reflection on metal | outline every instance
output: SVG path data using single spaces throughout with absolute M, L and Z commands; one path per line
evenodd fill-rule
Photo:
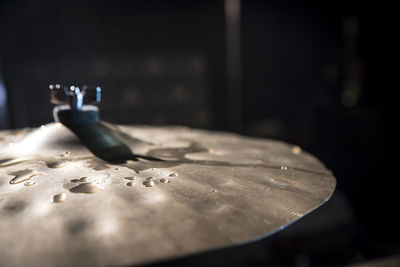
M 59 105 L 69 105 L 72 109 L 81 110 L 84 104 L 95 103 L 99 103 L 101 99 L 101 88 L 98 86 L 93 87 L 85 85 L 84 84 L 81 88 L 76 86 L 68 86 L 57 84 L 49 84 L 51 103 Z
M 58 123 L 52 123 L 33 130 L 0 131 L 0 260 L 0 265 L 9 266 L 113 266 L 148 263 L 222 247 L 231 246 L 263 237 L 282 229 L 319 206 L 329 199 L 335 188 L 335 178 L 316 158 L 298 148 L 281 142 L 244 137 L 232 134 L 197 130 L 181 127 L 137 127 L 110 125 L 134 152 L 160 158 L 165 161 L 128 161 L 122 164 L 112 164 L 94 157 L 67 128 Z M 19 183 L 9 183 L 23 171 L 28 175 Z

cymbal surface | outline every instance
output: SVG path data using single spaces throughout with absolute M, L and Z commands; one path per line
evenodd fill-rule
M 131 161 L 121 164 L 111 164 L 94 157 L 68 129 L 58 123 L 51 123 L 40 128 L 0 132 L 0 265 L 9 266 L 29 265 L 34 266 L 110 266 L 148 263 L 234 245 L 264 237 L 281 229 L 318 207 L 328 200 L 335 189 L 336 181 L 331 172 L 313 156 L 302 151 L 299 147 L 276 141 L 252 138 L 226 133 L 195 130 L 183 127 L 111 126 L 135 153 L 161 158 L 163 162 L 141 161 Z

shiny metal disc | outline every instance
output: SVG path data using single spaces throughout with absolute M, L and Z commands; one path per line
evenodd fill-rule
M 298 147 L 275 141 L 245 137 L 228 133 L 212 132 L 179 127 L 135 127 L 110 125 L 129 146 L 134 153 L 151 155 L 166 160 L 162 162 L 142 161 L 129 161 L 123 164 L 110 164 L 96 158 L 61 124 L 54 123 L 35 129 L 0 132 L 0 266 L 101 266 L 149 263 L 227 246 L 231 246 L 263 237 L 282 229 L 327 201 L 334 191 L 336 181 L 330 172 L 315 158 Z

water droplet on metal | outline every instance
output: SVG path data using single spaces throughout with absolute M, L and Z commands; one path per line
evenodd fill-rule
M 168 175 L 171 177 L 175 177 L 179 175 L 176 173 L 172 173 Z
M 281 166 L 281 170 L 287 170 L 287 166 Z
M 129 177 L 125 177 L 124 179 L 131 180 L 136 180 L 136 177 L 130 176 Z
M 88 177 L 82 177 L 78 179 L 72 179 L 71 182 L 76 183 L 85 183 L 89 182 L 89 181 Z
M 169 183 L 169 180 L 167 179 L 160 179 L 159 181 L 162 183 Z
M 63 157 L 67 157 L 72 153 L 70 151 L 67 151 L 59 156 Z
M 59 203 L 63 202 L 67 199 L 67 195 L 65 193 L 61 193 L 61 194 L 54 195 L 53 198 L 53 202 L 55 203 Z
M 130 186 L 132 186 L 130 187 L 134 186 L 134 183 L 133 182 L 129 182 L 125 185 Z
M 35 182 L 31 180 L 26 182 L 25 181 L 24 186 L 31 186 L 35 185 Z
M 155 184 L 153 180 L 147 180 L 143 182 L 143 185 L 147 187 L 153 187 Z
M 75 193 L 95 193 L 104 189 L 98 186 L 93 183 L 82 183 L 70 189 L 69 188 L 70 192 Z
M 32 175 L 33 171 L 33 170 L 28 169 L 24 169 L 22 170 L 21 170 L 10 173 L 8 174 L 15 176 L 15 177 L 8 182 L 11 184 L 17 184 L 28 180 L 35 175 Z

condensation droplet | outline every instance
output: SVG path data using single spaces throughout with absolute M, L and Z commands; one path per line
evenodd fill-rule
M 219 192 L 217 190 L 213 190 L 214 193 Z
M 35 182 L 31 180 L 26 182 L 25 181 L 24 186 L 31 186 L 35 185 Z
M 130 176 L 129 177 L 125 177 L 124 179 L 131 180 L 136 180 L 136 177 Z
M 160 179 L 159 181 L 162 183 L 168 183 L 171 182 L 167 179 Z
M 301 147 L 296 145 L 297 146 L 293 146 L 292 149 L 292 153 L 296 154 L 296 155 L 300 154 L 302 150 Z
M 10 173 L 8 174 L 15 176 L 15 177 L 8 182 L 11 184 L 17 184 L 28 180 L 34 176 L 33 174 L 32 176 L 33 170 L 28 169 L 24 169 L 22 170 L 21 170 Z
M 61 194 L 54 195 L 53 198 L 53 202 L 55 203 L 59 203 L 63 202 L 67 199 L 67 195 L 65 193 L 61 193 Z
M 287 170 L 287 166 L 281 166 L 281 170 Z
M 78 180 L 81 182 L 88 182 L 89 181 L 88 177 L 82 177 Z
M 89 182 L 89 181 L 88 177 L 82 177 L 78 179 L 72 179 L 71 182 L 76 183 L 85 183 Z
M 72 153 L 69 151 L 65 151 L 64 153 L 59 156 L 61 157 L 67 157 Z
M 179 175 L 176 173 L 172 173 L 168 175 L 171 177 L 175 177 Z
M 82 183 L 70 189 L 69 188 L 70 192 L 75 193 L 95 193 L 104 189 L 92 183 Z
M 134 182 L 129 182 L 125 185 L 130 186 L 132 186 L 130 187 L 134 186 Z
M 153 180 L 146 180 L 148 181 L 144 181 L 143 184 L 144 186 L 149 187 L 153 187 L 155 184 Z

